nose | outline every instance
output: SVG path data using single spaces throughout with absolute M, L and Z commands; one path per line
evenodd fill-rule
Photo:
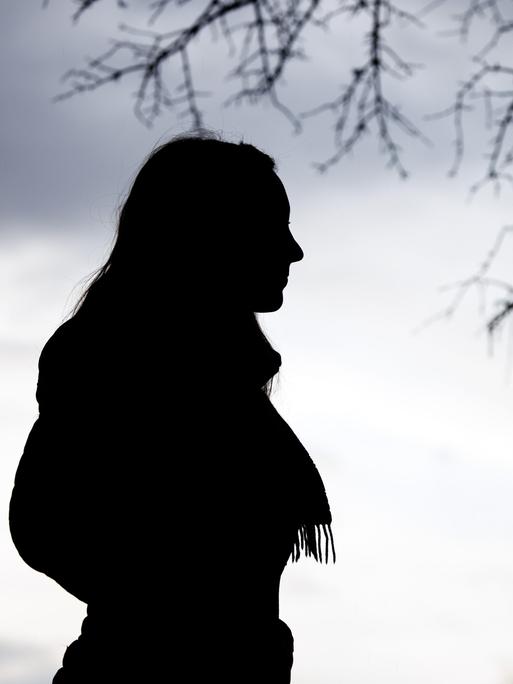
M 298 242 L 292 237 L 291 240 L 291 248 L 289 256 L 290 262 L 296 262 L 302 260 L 304 256 L 304 253 Z

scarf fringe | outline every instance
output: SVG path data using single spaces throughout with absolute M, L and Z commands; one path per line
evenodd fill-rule
M 329 539 L 331 542 L 331 550 L 334 564 L 336 560 L 336 556 L 332 532 L 330 523 L 307 523 L 299 526 L 297 533 L 297 537 L 294 543 L 292 553 L 292 562 L 296 562 L 300 556 L 301 549 L 306 557 L 313 556 L 317 562 L 323 563 L 321 541 L 321 525 L 324 534 L 325 542 L 324 562 L 328 562 Z

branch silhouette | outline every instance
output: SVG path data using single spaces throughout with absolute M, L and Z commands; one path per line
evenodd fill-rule
M 385 94 L 385 77 L 390 76 L 402 80 L 413 75 L 423 65 L 405 61 L 390 45 L 385 38 L 385 31 L 396 22 L 401 20 L 418 27 L 423 27 L 422 22 L 415 15 L 400 9 L 386 0 L 375 0 L 371 3 L 360 1 L 344 9 L 354 15 L 365 14 L 369 22 L 369 28 L 364 40 L 367 46 L 365 62 L 353 69 L 351 81 L 342 89 L 342 94 L 333 100 L 303 113 L 303 117 L 314 116 L 326 111 L 331 112 L 334 118 L 334 141 L 335 153 L 323 162 L 315 165 L 321 173 L 337 162 L 352 149 L 369 130 L 372 123 L 376 125 L 377 137 L 381 141 L 383 150 L 388 156 L 388 165 L 396 169 L 401 177 L 406 178 L 408 173 L 401 160 L 400 154 L 401 148 L 392 133 L 392 127 L 398 128 L 410 136 L 416 138 L 430 146 L 430 141 L 415 125 L 412 121 L 400 112 L 400 105 L 392 102 Z
M 469 113 L 474 111 L 473 101 L 480 100 L 484 101 L 485 129 L 493 134 L 488 141 L 485 157 L 488 161 L 483 176 L 470 187 L 471 196 L 489 182 L 494 184 L 496 192 L 499 193 L 503 181 L 513 184 L 513 175 L 507 171 L 513 161 L 513 141 L 508 141 L 513 129 L 513 65 L 504 64 L 496 53 L 503 43 L 503 39 L 513 32 L 513 20 L 506 15 L 511 12 L 511 4 L 497 0 L 469 0 L 466 10 L 452 17 L 457 28 L 444 32 L 444 36 L 457 36 L 463 43 L 467 42 L 472 26 L 478 21 L 480 29 L 486 21 L 485 30 L 479 34 L 479 41 L 484 35 L 484 42 L 474 55 L 471 61 L 478 66 L 471 75 L 461 83 L 456 92 L 452 105 L 439 112 L 425 116 L 427 120 L 452 116 L 455 130 L 453 163 L 448 172 L 449 176 L 456 176 L 463 161 L 465 148 L 464 119 Z M 438 7 L 446 4 L 447 0 L 438 0 L 426 7 L 424 14 Z
M 333 132 L 333 153 L 313 165 L 321 172 L 327 171 L 349 153 L 369 134 L 375 137 L 392 168 L 403 178 L 408 177 L 399 136 L 413 138 L 426 145 L 431 145 L 429 138 L 402 109 L 402 102 L 390 93 L 389 79 L 403 81 L 414 76 L 423 65 L 410 61 L 398 52 L 396 28 L 418 31 L 426 28 L 425 18 L 441 7 L 448 6 L 447 0 L 434 0 L 417 11 L 402 8 L 392 0 L 342 0 L 335 5 L 327 0 L 204 0 L 200 4 L 188 0 L 147 0 L 147 28 L 119 24 L 120 37 L 111 39 L 109 48 L 87 61 L 84 66 L 69 69 L 62 77 L 67 88 L 53 98 L 59 101 L 134 77 L 138 78 L 134 107 L 135 116 L 149 128 L 165 109 L 189 121 L 193 129 L 204 126 L 204 117 L 200 101 L 212 93 L 198 87 L 193 58 L 198 39 L 210 31 L 214 41 L 221 35 L 228 47 L 230 60 L 236 63 L 226 70 L 228 78 L 239 85 L 223 104 L 257 103 L 266 100 L 289 121 L 295 134 L 302 132 L 304 120 L 327 114 L 331 116 Z M 513 31 L 513 20 L 509 0 L 467 0 L 462 11 L 452 17 L 453 27 L 439 33 L 466 43 L 474 26 L 480 29 L 480 45 L 473 57 L 473 70 L 456 90 L 452 104 L 440 111 L 425 115 L 424 121 L 452 117 L 455 130 L 454 156 L 449 175 L 457 175 L 463 161 L 465 149 L 464 121 L 478 100 L 484 103 L 487 131 L 491 131 L 484 175 L 469 189 L 472 195 L 486 183 L 493 182 L 498 192 L 503 181 L 513 183 L 513 175 L 507 172 L 513 160 L 513 141 L 509 140 L 513 121 L 513 66 L 503 62 L 496 54 Z M 308 29 L 330 30 L 338 18 L 345 18 L 348 28 L 355 17 L 368 26 L 362 33 L 364 56 L 360 63 L 349 64 L 349 79 L 337 95 L 298 113 L 281 99 L 279 90 L 285 74 L 293 62 L 307 59 L 304 44 Z M 179 8 L 191 9 L 184 26 L 170 31 L 157 31 L 152 27 L 158 22 L 177 17 Z M 85 13 L 107 4 L 107 0 L 76 0 L 72 21 L 76 24 Z M 131 10 L 129 0 L 110 0 L 123 13 Z M 344 72 L 348 65 L 341 62 L 339 71 Z
M 487 255 L 475 273 L 468 278 L 442 286 L 439 290 L 445 292 L 457 290 L 450 304 L 445 308 L 431 316 L 419 325 L 413 332 L 417 333 L 436 322 L 451 319 L 468 293 L 473 288 L 477 288 L 481 301 L 480 310 L 482 315 L 486 315 L 486 293 L 490 288 L 495 292 L 499 291 L 503 294 L 495 301 L 496 311 L 487 321 L 486 326 L 490 344 L 493 342 L 493 337 L 513 310 L 513 285 L 501 279 L 489 276 L 490 270 L 508 235 L 513 232 L 513 224 L 502 227 Z
M 203 114 L 198 100 L 211 94 L 196 87 L 197 78 L 192 65 L 195 40 L 209 31 L 225 40 L 235 64 L 226 74 L 239 85 L 225 101 L 225 105 L 245 103 L 255 104 L 267 99 L 290 123 L 295 133 L 301 133 L 305 119 L 328 113 L 332 114 L 335 152 L 324 161 L 314 164 L 319 171 L 325 171 L 353 149 L 372 129 L 388 159 L 388 166 L 394 168 L 401 177 L 409 175 L 401 158 L 402 149 L 397 137 L 398 132 L 428 144 L 429 140 L 388 94 L 388 78 L 403 80 L 412 76 L 422 65 L 408 61 L 400 55 L 387 38 L 387 32 L 398 25 L 425 28 L 420 18 L 389 0 L 342 0 L 335 9 L 327 9 L 327 0 L 301 0 L 294 2 L 263 0 L 208 0 L 184 27 L 166 32 L 120 24 L 119 29 L 124 37 L 112 39 L 109 49 L 87 61 L 85 67 L 69 69 L 62 77 L 68 88 L 53 98 L 59 101 L 115 83 L 134 75 L 139 78 L 133 112 L 144 125 L 150 126 L 165 109 L 174 111 L 177 117 L 186 117 L 194 129 L 203 126 Z M 365 60 L 351 70 L 351 79 L 340 95 L 298 114 L 280 98 L 279 87 L 292 62 L 308 58 L 303 45 L 307 30 L 311 27 L 328 32 L 336 17 L 365 18 L 369 28 L 362 37 L 365 48 Z M 168 10 L 175 9 L 171 0 L 157 0 L 148 4 L 148 23 L 151 27 Z M 106 0 L 80 0 L 72 19 L 76 22 L 88 11 Z M 177 5 L 193 7 L 191 0 L 183 0 Z M 128 2 L 117 2 L 120 9 L 127 10 Z
M 190 57 L 194 40 L 210 29 L 219 32 L 227 42 L 232 58 L 239 51 L 235 66 L 228 76 L 239 81 L 240 88 L 227 99 L 225 105 L 242 101 L 255 102 L 266 97 L 276 109 L 287 117 L 297 132 L 302 129 L 300 120 L 280 99 L 276 87 L 286 67 L 292 60 L 305 58 L 304 52 L 299 44 L 304 29 L 312 22 L 313 14 L 320 4 L 320 0 L 286 4 L 282 9 L 278 3 L 255 0 L 236 0 L 229 2 L 210 0 L 199 14 L 186 27 L 168 32 L 140 29 L 122 24 L 118 29 L 128 37 L 121 40 L 113 38 L 110 48 L 98 56 L 88 60 L 85 68 L 72 68 L 63 75 L 63 79 L 70 87 L 55 97 L 57 101 L 119 81 L 132 74 L 140 76 L 133 113 L 144 124 L 150 127 L 165 107 L 172 110 L 184 104 L 185 108 L 177 115 L 189 117 L 193 129 L 203 126 L 203 116 L 197 100 L 208 93 L 196 89 Z M 151 11 L 149 22 L 154 23 L 171 3 L 166 0 L 160 0 L 148 6 Z M 171 91 L 163 71 L 165 65 L 173 67 L 177 75 Z M 84 0 L 74 16 L 75 20 L 100 0 Z M 242 21 L 237 21 L 242 12 Z M 190 4 L 187 0 L 179 4 Z

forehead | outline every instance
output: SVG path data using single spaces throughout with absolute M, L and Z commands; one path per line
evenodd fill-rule
M 267 209 L 271 208 L 278 212 L 282 212 L 288 215 L 290 212 L 290 206 L 287 194 L 284 186 L 281 180 L 275 172 L 272 171 L 260 177 L 259 181 L 256 185 L 257 202 L 258 202 L 257 208 Z

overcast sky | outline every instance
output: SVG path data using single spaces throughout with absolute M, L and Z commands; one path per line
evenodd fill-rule
M 399 181 L 372 137 L 327 175 L 319 176 L 310 165 L 331 152 L 331 123 L 328 116 L 308 121 L 303 136 L 293 136 L 289 122 L 268 106 L 228 108 L 218 106 L 236 85 L 225 81 L 227 46 L 204 39 L 195 58 L 201 87 L 222 93 L 205 101 L 206 124 L 234 141 L 242 137 L 274 155 L 291 203 L 291 228 L 306 257 L 292 266 L 282 310 L 259 317 L 283 362 L 274 403 L 309 451 L 324 478 L 333 513 L 338 563 L 322 567 L 307 559 L 284 569 L 280 613 L 296 637 L 292 684 L 507 684 L 513 677 L 513 428 L 511 417 L 513 378 L 506 334 L 490 357 L 477 295 L 472 291 L 452 319 L 413 333 L 424 320 L 449 304 L 451 296 L 437 288 L 473 274 L 503 225 L 510 223 L 511 189 L 505 187 L 499 198 L 487 187 L 468 204 L 468 188 L 483 173 L 483 128 L 478 113 L 468 125 L 469 150 L 460 176 L 448 181 L 453 133 L 448 122 L 422 123 L 421 115 L 448 105 L 454 81 L 464 75 L 464 61 L 455 43 L 421 30 L 398 37 L 407 57 L 431 64 L 413 80 L 395 88 L 404 101 L 404 109 L 436 143 L 431 149 L 403 139 L 410 180 Z M 132 115 L 134 81 L 55 105 L 50 100 L 62 87 L 58 80 L 65 70 L 101 49 L 121 16 L 114 1 L 105 0 L 72 27 L 72 2 L 52 0 L 49 6 L 5 0 L 0 6 L 2 73 L 0 280 L 1 459 L 0 464 L 0 681 L 4 684 L 49 684 L 67 645 L 77 638 L 87 607 L 23 563 L 10 539 L 7 516 L 14 475 L 27 435 L 36 417 L 37 360 L 43 344 L 61 322 L 79 292 L 79 282 L 105 259 L 114 229 L 115 210 L 142 160 L 155 145 L 187 127 L 168 114 L 147 130 Z M 341 20 L 330 34 L 309 33 L 310 62 L 292 68 L 283 94 L 293 106 L 304 110 L 337 93 L 342 71 L 359 51 L 359 24 L 340 39 Z M 499 254 L 494 274 L 508 279 L 513 240 Z

